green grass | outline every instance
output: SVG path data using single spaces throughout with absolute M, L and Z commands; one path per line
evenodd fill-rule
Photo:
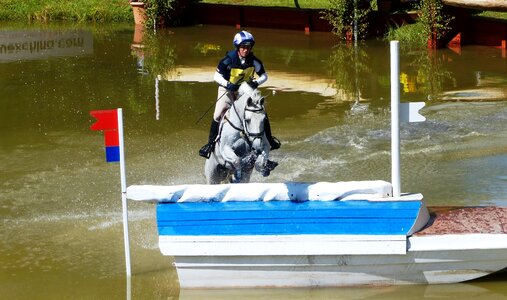
M 134 19 L 128 0 L 36 0 L 0 0 L 0 20 L 31 20 L 44 21 L 61 20 L 84 21 L 129 21 Z
M 108 22 L 113 22 L 132 21 L 133 18 L 132 13 L 128 0 L 0 0 L 0 20 L 33 20 L 44 21 L 63 20 L 93 22 L 97 21 Z M 282 7 L 296 7 L 295 0 L 201 0 L 202 3 L 219 4 L 242 5 Z M 304 8 L 322 9 L 329 7 L 329 0 L 297 0 L 299 7 Z M 477 15 L 484 17 L 507 20 L 507 12 L 483 12 Z
M 0 20 L 45 21 L 66 20 L 84 22 L 113 22 L 132 21 L 133 17 L 130 5 L 128 0 L 0 0 Z M 202 3 L 241 5 L 268 6 L 281 7 L 296 7 L 294 0 L 201 0 Z M 299 8 L 324 8 L 328 6 L 330 0 L 298 0 Z
M 417 23 L 403 26 L 397 28 L 393 27 L 389 28 L 387 33 L 385 37 L 386 40 L 396 40 L 400 41 L 400 45 L 412 49 L 423 48 L 427 47 L 427 39 L 422 33 L 424 30 L 422 23 L 418 22 Z M 501 12 L 483 11 L 475 15 L 482 17 L 495 19 L 506 20 L 507 22 L 507 12 Z
M 479 12 L 478 16 L 490 18 L 497 19 L 507 20 L 507 12 L 498 12 L 488 11 L 484 11 L 480 13 Z
M 427 46 L 427 38 L 422 34 L 423 30 L 423 23 L 418 22 L 414 24 L 405 25 L 397 28 L 393 27 L 389 28 L 387 33 L 385 39 L 390 41 L 392 40 L 396 40 L 400 41 L 400 45 L 403 45 L 409 48 L 423 48 Z
M 205 3 L 218 4 L 241 5 L 261 6 L 280 7 L 295 7 L 295 0 L 203 0 L 200 2 Z M 300 8 L 312 8 L 316 9 L 323 8 L 327 8 L 329 5 L 329 0 L 296 0 Z

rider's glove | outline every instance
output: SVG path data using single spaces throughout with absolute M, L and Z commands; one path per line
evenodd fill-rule
M 238 90 L 239 88 L 239 86 L 235 84 L 228 82 L 226 88 L 228 90 L 232 92 L 234 92 Z
M 251 80 L 253 81 L 248 82 L 249 86 L 253 89 L 255 89 L 260 85 L 256 82 L 258 81 Z

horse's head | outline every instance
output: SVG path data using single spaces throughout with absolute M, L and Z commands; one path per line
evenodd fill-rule
M 248 137 L 252 143 L 252 147 L 256 152 L 261 153 L 264 149 L 264 123 L 266 119 L 266 113 L 264 107 L 264 97 L 260 96 L 260 92 L 258 95 L 260 97 L 256 97 L 248 96 L 246 103 L 244 117 L 244 130 Z
M 245 82 L 240 85 L 239 92 L 240 96 L 237 100 L 233 102 L 232 109 L 234 112 L 229 121 L 233 124 L 241 123 L 241 126 L 233 128 L 241 128 L 244 133 L 244 138 L 248 139 L 250 148 L 258 154 L 262 153 L 264 151 L 269 151 L 269 147 L 266 146 L 264 135 L 264 123 L 266 119 L 266 114 L 264 107 L 265 99 L 257 89 L 252 88 Z

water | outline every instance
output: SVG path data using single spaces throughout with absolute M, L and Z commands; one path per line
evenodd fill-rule
M 132 299 L 273 298 L 335 298 L 339 299 L 370 298 L 445 298 L 506 299 L 505 275 L 498 275 L 470 283 L 433 286 L 278 290 L 184 291 L 178 296 L 177 276 L 169 258 L 161 256 L 158 249 L 154 207 L 150 204 L 129 203 L 133 279 L 129 287 L 125 279 L 118 165 L 104 163 L 103 136 L 88 129 L 94 121 L 88 111 L 123 107 L 124 117 L 128 184 L 167 184 L 204 183 L 203 160 L 196 152 L 206 140 L 211 116 L 210 112 L 196 123 L 213 103 L 217 87 L 211 80 L 217 62 L 231 46 L 234 27 L 200 26 L 159 31 L 156 39 L 145 34 L 141 44 L 131 24 L 110 26 L 58 25 L 25 25 L 4 23 L 0 32 L 0 217 L 0 291 L 3 299 L 120 299 L 128 297 Z M 255 174 L 252 181 L 270 182 L 293 181 L 390 180 L 389 48 L 386 42 L 370 41 L 356 52 L 341 44 L 331 34 L 259 29 L 253 29 L 257 42 L 255 52 L 264 62 L 269 74 L 269 87 L 263 88 L 274 133 L 284 145 L 272 155 L 280 164 L 268 179 Z M 461 55 L 445 48 L 432 55 L 402 49 L 401 63 L 402 101 L 427 101 L 427 106 L 422 110 L 427 122 L 401 125 L 402 191 L 423 193 L 428 205 L 507 205 L 507 78 L 505 53 L 495 48 L 468 46 L 461 49 Z

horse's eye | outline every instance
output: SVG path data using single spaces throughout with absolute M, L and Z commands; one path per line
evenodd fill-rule
M 250 106 L 252 105 L 252 100 L 250 96 L 247 100 L 247 105 Z
M 264 106 L 265 99 L 263 98 L 261 98 L 260 103 L 261 106 Z

